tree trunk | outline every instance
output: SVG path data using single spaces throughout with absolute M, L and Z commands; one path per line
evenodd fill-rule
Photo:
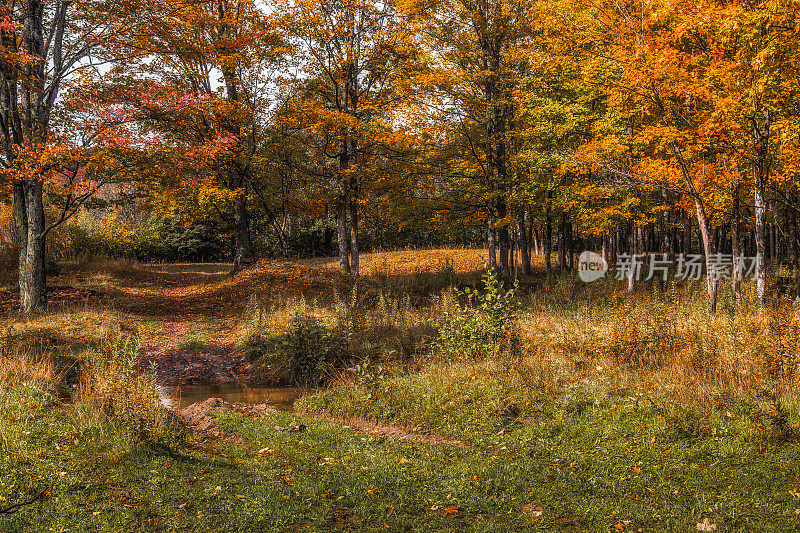
M 508 224 L 504 221 L 507 215 L 507 209 L 505 200 L 502 196 L 497 199 L 497 216 L 502 221 L 500 226 L 498 229 L 500 264 L 501 272 L 508 274 L 510 272 L 509 265 L 509 260 L 510 244 Z
M 630 268 L 628 274 L 627 293 L 633 293 L 635 289 L 636 279 L 636 270 L 635 266 L 636 256 L 639 253 L 638 248 L 639 239 L 637 237 L 638 230 L 632 220 L 630 226 L 630 235 L 628 240 L 630 260 Z
M 707 289 L 710 309 L 711 313 L 715 313 L 717 300 L 717 274 L 714 269 L 712 255 L 714 252 L 714 245 L 708 224 L 708 220 L 704 209 L 704 205 L 700 196 L 696 189 L 689 173 L 682 153 L 677 143 L 673 141 L 672 146 L 673 152 L 679 165 L 689 196 L 694 201 L 705 257 Z
M 357 192 L 356 192 L 350 203 L 351 225 L 351 248 L 350 252 L 351 268 L 352 273 L 357 276 L 359 275 L 359 233 L 359 217 L 357 197 Z
M 788 261 L 793 269 L 797 264 L 797 214 L 794 207 L 796 205 L 794 192 L 793 191 L 790 197 L 793 205 L 787 207 L 787 222 L 788 226 L 787 231 L 787 241 Z
M 545 222 L 543 241 L 546 271 L 549 275 L 552 269 L 552 262 L 551 258 L 552 250 L 552 218 L 551 193 L 549 190 L 547 193 L 546 205 Z
M 348 216 L 348 210 L 349 188 L 347 184 L 344 180 L 340 179 L 338 185 L 337 203 L 336 207 L 337 219 L 337 232 L 338 246 L 340 267 L 345 273 L 350 273 L 350 268 L 349 253 L 350 247 L 347 218 Z
M 240 267 L 251 262 L 253 257 L 252 243 L 250 238 L 249 215 L 247 205 L 247 195 L 242 191 L 236 198 L 234 209 L 235 241 L 234 267 Z
M 337 233 L 340 268 L 346 273 L 351 273 L 350 256 L 350 252 L 351 246 L 347 220 L 350 207 L 350 200 L 351 186 L 350 177 L 346 176 L 347 171 L 350 167 L 350 144 L 346 132 L 341 142 L 341 151 L 339 154 L 339 172 L 337 178 L 337 203 L 336 207 L 337 217 Z M 345 99 L 345 109 L 347 106 L 347 98 L 349 98 L 349 91 L 345 91 L 343 95 Z M 350 83 L 348 79 L 348 88 Z
M 27 256 L 28 220 L 26 205 L 25 184 L 22 180 L 14 180 L 13 185 L 13 210 L 15 237 L 17 241 L 18 251 L 19 282 L 21 288 L 22 278 Z
M 611 238 L 612 239 L 611 243 L 609 267 L 616 265 L 621 241 L 620 231 L 616 229 L 616 231 L 612 233 Z
M 568 270 L 572 271 L 574 267 L 574 249 L 573 228 L 572 221 L 567 221 L 565 229 L 566 229 L 566 237 L 567 265 Z
M 694 200 L 697 211 L 697 215 L 705 256 L 707 289 L 711 314 L 715 313 L 717 300 L 717 284 L 718 280 L 717 273 L 713 270 L 712 256 L 714 253 L 714 245 L 708 225 L 708 222 L 701 199 L 695 196 Z
M 562 273 L 566 268 L 565 255 L 565 222 L 563 214 L 559 222 L 558 233 L 558 253 L 559 269 Z
M 510 230 L 509 233 L 510 251 L 509 249 L 510 265 L 510 272 L 512 273 L 515 280 L 519 278 L 518 264 L 516 256 L 518 248 L 518 237 L 515 230 Z
M 521 267 L 523 275 L 531 275 L 532 273 L 530 247 L 527 236 L 527 228 L 524 211 L 521 211 L 518 218 L 519 243 Z
M 685 258 L 687 256 L 691 253 L 691 242 L 692 238 L 691 225 L 691 219 L 687 211 L 684 215 L 684 224 L 682 241 L 682 252 Z
M 677 238 L 678 240 L 677 231 L 677 218 L 678 214 L 677 210 L 672 212 L 671 220 L 672 222 L 669 228 L 669 245 L 668 252 L 670 257 L 674 258 L 677 253 Z
M 766 227 L 768 236 L 767 241 L 768 245 L 767 256 L 770 259 L 775 259 L 777 254 L 776 254 L 774 224 L 767 224 Z
M 496 240 L 495 239 L 495 214 L 493 202 L 490 199 L 488 203 L 487 226 L 487 243 L 489 259 L 488 260 L 488 267 L 492 270 L 496 270 L 497 268 Z
M 24 208 L 26 217 L 24 227 L 18 230 L 26 229 L 24 248 L 20 246 L 20 265 L 19 272 L 20 304 L 22 312 L 29 313 L 46 305 L 45 248 L 45 222 L 43 200 L 43 185 L 41 180 L 32 180 L 24 182 Z M 15 189 L 15 201 L 17 192 Z
M 731 237 L 732 269 L 731 275 L 732 287 L 734 298 L 738 301 L 741 296 L 740 266 L 739 230 L 740 205 L 739 198 L 739 182 L 735 182 L 732 186 Z
M 759 300 L 764 301 L 766 293 L 766 253 L 765 230 L 765 206 L 764 193 L 765 185 L 763 175 L 756 167 L 754 179 L 754 199 L 755 221 L 756 263 L 756 271 L 757 293 Z

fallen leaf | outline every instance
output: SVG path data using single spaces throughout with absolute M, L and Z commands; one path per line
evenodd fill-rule
M 520 509 L 523 515 L 529 515 L 533 516 L 537 518 L 542 516 L 543 512 L 543 508 L 541 504 L 528 502 L 521 504 Z
M 457 516 L 461 511 L 461 507 L 459 506 L 451 506 L 444 508 L 443 511 L 447 516 Z
M 703 531 L 707 532 L 717 530 L 717 525 L 711 523 L 710 519 L 706 517 L 701 522 L 697 523 L 696 527 L 698 531 Z

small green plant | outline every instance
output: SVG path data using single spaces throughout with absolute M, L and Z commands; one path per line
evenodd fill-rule
M 455 305 L 456 313 L 447 313 L 434 345 L 442 355 L 453 357 L 490 357 L 498 354 L 507 343 L 503 342 L 517 318 L 519 309 L 515 296 L 518 286 L 517 282 L 510 288 L 506 289 L 504 283 L 494 270 L 489 269 L 482 277 L 483 291 L 468 288 L 463 291 L 456 291 Z M 458 303 L 461 299 L 466 299 L 466 304 Z
M 386 369 L 382 366 L 371 365 L 368 359 L 348 369 L 358 383 L 369 389 L 374 389 L 380 386 L 387 374 Z
M 209 350 L 209 344 L 208 339 L 205 335 L 196 333 L 191 333 L 183 339 L 180 345 L 181 348 L 186 351 L 193 354 L 200 354 Z

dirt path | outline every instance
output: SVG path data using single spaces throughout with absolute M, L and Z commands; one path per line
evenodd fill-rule
M 355 432 L 393 439 L 406 441 L 429 445 L 442 445 L 468 449 L 468 445 L 458 440 L 450 439 L 440 435 L 415 433 L 407 428 L 400 426 L 372 421 L 357 417 L 342 418 L 325 414 L 318 415 L 306 415 Z
M 226 275 L 224 268 L 199 264 L 187 264 L 164 267 L 154 272 L 163 278 L 123 289 L 124 293 L 133 300 L 147 298 L 150 305 L 139 308 L 150 313 L 150 318 L 158 318 L 159 328 L 146 337 L 141 348 L 138 363 L 140 370 L 154 368 L 158 385 L 218 385 L 234 382 L 254 383 L 256 376 L 252 366 L 238 346 L 230 318 L 226 318 L 223 307 L 217 310 L 198 297 L 204 283 L 220 279 Z M 376 422 L 357 417 L 343 418 L 327 415 L 302 414 L 354 432 L 389 440 L 407 441 L 422 444 L 470 448 L 465 443 L 438 435 L 420 434 L 400 426 Z M 212 417 L 206 413 L 210 409 L 232 409 L 252 417 L 262 416 L 271 410 L 266 406 L 256 412 L 251 412 L 252 408 L 241 404 L 230 404 L 219 399 L 211 398 L 183 409 L 178 415 L 197 433 L 206 438 L 230 438 L 215 427 Z
M 235 382 L 254 383 L 256 377 L 252 366 L 239 347 L 233 331 L 232 320 L 223 302 L 210 302 L 202 298 L 203 285 L 226 278 L 230 264 L 182 264 L 158 265 L 141 269 L 153 277 L 145 277 L 139 282 L 120 288 L 123 299 L 131 304 L 131 311 L 140 318 L 158 322 L 157 328 L 145 332 L 137 363 L 140 370 L 145 371 L 155 368 L 156 383 L 167 386 L 188 385 L 218 385 Z
M 278 412 L 275 408 L 267 404 L 253 405 L 227 402 L 219 398 L 210 398 L 201 402 L 196 402 L 177 412 L 177 416 L 198 435 L 207 439 L 229 439 L 235 437 L 238 441 L 243 439 L 226 433 L 216 426 L 212 411 L 233 411 L 254 419 L 263 419 L 267 416 Z M 460 441 L 446 438 L 440 435 L 416 433 L 405 427 L 371 421 L 358 417 L 341 418 L 325 414 L 316 415 L 305 413 L 300 413 L 304 416 L 326 422 L 346 430 L 379 438 L 379 442 L 388 441 L 405 441 L 428 445 L 441 445 L 467 449 L 471 447 Z M 266 429 L 274 431 L 306 431 L 305 425 L 282 427 L 268 425 Z
M 155 368 L 156 382 L 160 385 L 217 385 L 234 382 L 254 383 L 256 379 L 253 367 L 239 348 L 229 328 L 223 324 L 211 326 L 211 330 L 202 335 L 198 335 L 194 324 L 189 320 L 173 317 L 163 322 L 163 332 L 144 342 L 140 351 L 138 363 L 140 369 Z

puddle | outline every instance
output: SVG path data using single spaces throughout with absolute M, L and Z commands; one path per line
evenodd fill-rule
M 294 401 L 308 392 L 308 389 L 297 387 L 278 387 L 274 388 L 260 387 L 249 387 L 238 384 L 230 384 L 217 386 L 156 386 L 156 392 L 162 404 L 169 409 L 180 410 L 194 403 L 204 401 L 209 398 L 219 398 L 230 403 L 257 404 L 267 403 L 280 411 L 294 412 Z

